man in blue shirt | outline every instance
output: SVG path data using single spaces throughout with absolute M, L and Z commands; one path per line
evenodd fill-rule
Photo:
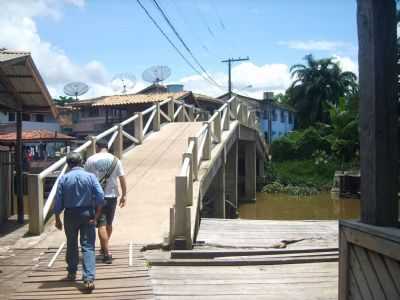
M 82 159 L 79 153 L 72 152 L 67 155 L 67 163 L 70 171 L 61 177 L 58 184 L 55 201 L 54 210 L 56 218 L 56 227 L 61 231 L 63 226 L 60 215 L 64 209 L 64 224 L 67 241 L 67 248 L 66 259 L 68 266 L 68 280 L 75 280 L 79 258 L 78 245 L 78 232 L 80 235 L 80 242 L 83 259 L 83 280 L 87 289 L 91 291 L 94 289 L 95 270 L 95 238 L 96 240 L 95 225 L 96 221 L 101 212 L 101 208 L 104 204 L 104 194 L 100 184 L 94 175 L 85 171 L 81 166 Z

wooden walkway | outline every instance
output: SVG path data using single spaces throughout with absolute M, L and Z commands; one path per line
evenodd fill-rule
M 154 293 L 157 299 L 227 299 L 308 300 L 336 300 L 338 296 L 338 276 L 337 221 L 283 221 L 202 219 L 197 244 L 192 252 L 184 251 L 176 251 L 169 253 L 152 251 L 145 254 L 151 266 L 150 272 Z
M 57 256 L 52 267 L 48 266 L 49 262 L 56 256 L 57 249 L 49 249 L 40 257 L 39 262 L 32 272 L 24 281 L 10 299 L 20 300 L 27 299 L 132 299 L 154 299 L 148 271 L 144 258 L 139 250 L 140 246 L 136 245 L 128 246 L 113 246 L 113 265 L 108 265 L 104 264 L 98 259 L 96 266 L 96 272 L 95 289 L 92 293 L 88 294 L 84 288 L 81 278 L 81 266 L 79 266 L 77 277 L 77 281 L 73 282 L 65 280 L 67 275 L 64 250 Z
M 143 144 L 138 146 L 124 154 L 123 162 L 126 175 L 128 190 L 128 201 L 126 207 L 122 209 L 117 209 L 114 225 L 115 229 L 112 239 L 113 243 L 123 243 L 132 240 L 139 244 L 162 243 L 169 233 L 169 220 L 170 208 L 174 206 L 175 200 L 175 177 L 181 168 L 182 154 L 186 151 L 188 143 L 188 137 L 196 135 L 203 123 L 170 123 L 163 126 L 161 130 L 148 136 Z

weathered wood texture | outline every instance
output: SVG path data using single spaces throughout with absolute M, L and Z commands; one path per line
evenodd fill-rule
M 227 220 L 213 219 L 202 219 L 198 239 L 204 243 L 196 244 L 193 250 L 195 259 L 170 259 L 169 253 L 152 251 L 146 252 L 146 257 L 151 263 L 157 261 L 164 265 L 152 265 L 150 272 L 155 298 L 160 299 L 269 299 L 279 300 L 296 299 L 300 300 L 329 299 L 337 299 L 337 278 L 338 266 L 337 262 L 315 262 L 322 258 L 337 259 L 337 253 L 334 249 L 337 245 L 337 221 L 276 221 L 231 219 Z M 204 253 L 208 251 L 208 258 L 199 259 L 195 253 Z M 288 249 L 267 249 L 285 247 Z M 312 252 L 310 248 L 320 248 Z M 328 250 L 327 245 L 333 246 Z M 227 255 L 220 255 L 225 251 Z
M 397 100 L 396 47 L 396 9 L 395 0 L 378 1 L 374 0 L 358 0 L 357 14 L 358 22 L 359 52 L 360 116 L 360 136 L 361 150 L 360 154 L 361 168 L 361 189 L 362 205 L 361 218 L 364 223 L 375 225 L 390 226 L 396 224 L 398 219 L 398 171 Z
M 338 225 L 337 221 L 278 221 L 270 220 L 218 219 L 202 219 L 197 241 L 206 243 L 202 247 L 198 247 L 193 250 L 219 247 L 232 248 L 272 248 L 287 247 L 292 249 L 299 248 L 318 248 L 327 247 L 331 248 L 338 247 Z
M 100 257 L 97 258 L 95 289 L 92 293 L 88 294 L 84 289 L 84 285 L 81 279 L 81 265 L 79 266 L 77 276 L 77 281 L 71 282 L 66 280 L 66 274 L 65 251 L 62 251 L 51 268 L 48 267 L 48 263 L 55 254 L 55 250 L 48 249 L 41 257 L 38 264 L 31 274 L 28 275 L 17 290 L 10 298 L 19 300 L 26 299 L 130 299 L 154 299 L 153 292 L 149 278 L 149 274 L 143 257 L 139 250 L 140 246 L 133 246 L 132 259 L 133 263 L 129 267 L 129 256 L 128 245 L 122 245 L 113 247 L 113 265 L 106 265 L 102 263 Z
M 339 293 L 339 300 L 352 299 L 384 299 L 389 300 L 400 299 L 400 230 L 393 228 L 389 230 L 356 222 L 340 222 L 340 229 L 341 238 L 340 247 L 340 268 L 339 272 L 340 276 L 339 283 L 340 290 Z

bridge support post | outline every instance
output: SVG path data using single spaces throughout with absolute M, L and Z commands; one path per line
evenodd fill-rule
M 171 121 L 169 122 L 174 122 L 174 113 L 175 115 L 174 106 L 174 102 L 171 97 L 171 99 L 168 103 L 168 117 L 169 117 Z
M 226 188 L 225 173 L 225 163 L 223 163 L 219 169 L 215 177 L 214 194 L 215 198 L 215 202 L 214 206 L 215 210 L 215 217 L 225 219 L 226 215 L 225 210 Z
M 236 211 L 238 207 L 238 142 L 236 141 L 232 146 L 227 156 L 225 167 L 226 194 L 226 198 L 229 203 L 233 208 Z
M 28 182 L 29 204 L 29 233 L 36 235 L 40 235 L 43 231 L 44 226 L 43 211 L 44 200 L 43 197 L 43 181 L 38 174 L 28 174 Z
M 123 151 L 123 128 L 120 124 L 118 127 L 118 134 L 114 143 L 114 153 L 117 158 L 122 159 Z
M 155 115 L 153 121 L 153 130 L 155 131 L 159 131 L 160 129 L 160 104 L 158 103 L 156 103 Z
M 247 105 L 243 105 L 242 110 L 242 124 L 248 126 L 249 126 L 249 120 L 248 109 Z
M 223 130 L 225 131 L 229 130 L 230 126 L 230 107 L 231 106 L 227 105 L 225 118 L 223 123 Z
M 139 142 L 139 144 L 142 144 L 143 142 L 144 137 L 143 134 L 143 116 L 141 112 L 138 112 L 138 117 L 135 121 L 134 126 L 134 133 L 135 137 Z
M 244 142 L 244 149 L 245 171 L 245 183 L 244 181 L 245 188 L 244 199 L 247 201 L 255 201 L 256 199 L 256 146 L 255 142 Z
M 238 102 L 237 102 L 238 100 L 236 99 L 232 101 L 230 105 L 231 105 L 230 109 L 232 112 L 232 116 L 233 114 L 234 119 L 238 119 L 238 111 L 237 113 L 238 106 Z

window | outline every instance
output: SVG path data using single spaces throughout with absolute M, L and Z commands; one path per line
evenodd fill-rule
M 22 121 L 30 121 L 31 120 L 31 116 L 28 114 L 23 113 L 22 116 Z
M 268 110 L 264 110 L 263 113 L 263 117 L 264 119 L 268 119 Z
M 8 113 L 8 121 L 11 122 L 15 122 L 16 118 L 16 117 L 15 113 L 10 113 L 12 112 Z
M 44 122 L 44 115 L 42 114 L 37 114 L 36 117 L 36 121 L 39 122 Z
M 285 118 L 286 120 L 285 116 L 285 112 L 282 110 L 281 109 L 280 118 L 282 123 L 285 123 L 286 122 Z
M 293 113 L 292 112 L 288 112 L 289 118 L 289 124 L 292 124 L 293 122 Z

